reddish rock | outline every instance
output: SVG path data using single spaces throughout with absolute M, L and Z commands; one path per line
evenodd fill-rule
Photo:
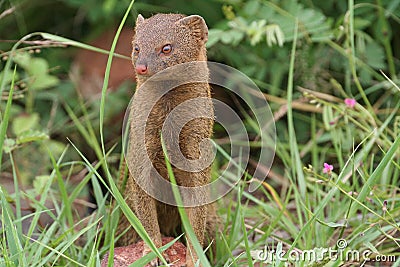
M 118 247 L 114 249 L 114 267 L 126 267 L 142 257 L 143 248 L 144 244 L 144 241 L 140 241 L 135 244 L 130 245 L 122 247 Z M 171 263 L 174 263 L 170 266 L 185 266 L 186 252 L 186 247 L 180 242 L 176 242 L 166 250 L 166 254 L 167 254 Z M 101 262 L 101 267 L 106 267 L 108 263 L 108 259 L 109 253 L 107 253 Z M 164 245 L 172 241 L 175 238 L 168 237 L 164 237 L 162 240 L 163 245 Z M 146 267 L 150 267 L 149 263 Z

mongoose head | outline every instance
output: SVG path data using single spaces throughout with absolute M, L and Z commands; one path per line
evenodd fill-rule
M 203 18 L 197 15 L 186 16 L 179 14 L 158 14 L 144 20 L 143 16 L 139 15 L 136 22 L 135 35 L 133 41 L 133 51 L 132 58 L 135 71 L 138 82 L 143 82 L 149 77 L 160 71 L 172 66 L 183 63 L 195 61 L 206 61 L 206 53 L 205 44 L 208 38 L 208 28 Z

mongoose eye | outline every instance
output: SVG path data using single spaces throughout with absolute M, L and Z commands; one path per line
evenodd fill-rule
M 135 45 L 134 49 L 134 53 L 139 53 L 139 49 L 140 50 L 138 46 L 139 45 Z
M 162 53 L 167 54 L 169 54 L 172 50 L 172 45 L 170 44 L 165 45 L 162 49 Z

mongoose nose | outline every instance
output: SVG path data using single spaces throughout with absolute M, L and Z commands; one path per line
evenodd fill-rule
M 142 75 L 148 74 L 146 73 L 148 72 L 147 65 L 143 64 L 142 64 L 137 64 L 135 70 L 136 68 L 136 73 Z

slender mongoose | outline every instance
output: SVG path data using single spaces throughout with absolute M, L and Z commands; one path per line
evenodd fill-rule
M 203 18 L 196 15 L 186 16 L 178 14 L 158 14 L 146 19 L 139 15 L 136 22 L 132 57 L 137 83 L 137 87 L 131 112 L 128 156 L 126 158 L 130 171 L 124 194 L 127 203 L 137 216 L 157 247 L 161 246 L 161 236 L 176 236 L 181 230 L 182 226 L 177 207 L 157 200 L 145 192 L 138 182 L 140 181 L 151 186 L 152 177 L 142 177 L 145 169 L 144 158 L 148 156 L 154 168 L 164 179 L 169 180 L 162 148 L 160 134 L 164 123 L 171 111 L 179 105 L 187 101 L 198 98 L 206 99 L 206 105 L 194 105 L 190 109 L 186 108 L 179 112 L 181 117 L 198 112 L 208 113 L 208 117 L 198 117 L 187 122 L 180 130 L 178 141 L 180 150 L 185 158 L 193 161 L 203 156 L 200 142 L 211 137 L 213 125 L 213 109 L 211 99 L 210 87 L 208 83 L 208 70 L 205 63 L 206 73 L 206 81 L 190 83 L 178 86 L 163 96 L 158 102 L 154 104 L 149 115 L 144 123 L 142 116 L 142 110 L 151 100 L 151 94 L 159 90 L 163 83 L 155 85 L 144 85 L 152 76 L 170 67 L 189 62 L 207 62 L 206 49 L 206 44 L 208 37 L 208 28 Z M 184 208 L 199 242 L 204 247 L 210 245 L 209 241 L 215 237 L 218 219 L 213 204 L 209 204 Z M 173 170 L 178 185 L 186 187 L 198 187 L 209 183 L 211 179 L 210 166 L 198 171 L 189 171 L 180 169 L 174 166 Z M 127 245 L 138 241 L 138 236 L 124 215 L 119 223 L 117 232 L 122 233 L 130 228 L 119 240 L 118 245 Z M 198 257 L 195 253 L 191 241 L 187 243 L 186 266 L 193 267 Z M 145 141 L 139 139 L 137 134 L 142 125 L 145 129 Z M 157 266 L 161 262 L 157 259 L 151 262 L 151 266 Z M 140 99 L 137 93 L 141 90 L 145 97 Z M 143 254 L 149 253 L 150 249 L 145 247 Z M 200 198 L 204 196 L 194 194 L 193 198 Z M 147 100 L 146 94 L 150 95 Z

